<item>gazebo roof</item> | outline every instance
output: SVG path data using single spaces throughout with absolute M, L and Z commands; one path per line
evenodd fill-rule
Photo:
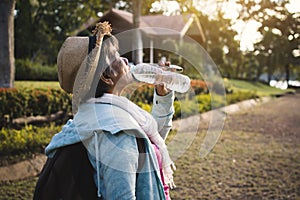
M 184 15 L 177 15 L 171 16 L 159 15 L 155 15 L 141 16 L 140 21 L 140 26 L 141 30 L 151 37 L 162 36 L 182 36 L 186 35 L 190 36 L 194 38 L 198 38 L 198 42 L 202 43 L 206 40 L 200 23 L 198 19 L 195 15 L 191 14 L 186 14 Z M 132 13 L 116 9 L 111 9 L 103 15 L 100 19 L 100 21 L 109 21 L 113 26 L 113 33 L 119 33 L 124 31 L 129 30 L 134 28 L 133 23 L 133 18 Z

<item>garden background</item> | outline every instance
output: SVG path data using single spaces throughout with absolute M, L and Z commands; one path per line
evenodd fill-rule
M 41 154 L 53 135 L 60 131 L 61 127 L 72 115 L 71 95 L 61 90 L 57 81 L 56 55 L 65 38 L 72 35 L 91 35 L 91 29 L 81 29 L 82 24 L 113 7 L 131 12 L 136 12 L 135 5 L 141 3 L 140 15 L 165 13 L 163 6 L 160 10 L 153 11 L 154 0 L 138 1 L 102 1 L 92 0 L 83 2 L 63 1 L 26 0 L 22 1 L 0 1 L 1 16 L 9 11 L 3 9 L 13 2 L 10 12 L 13 16 L 14 30 L 8 29 L 8 35 L 14 37 L 13 51 L 1 46 L 1 52 L 14 52 L 13 59 L 9 56 L 0 57 L 1 80 L 0 99 L 1 103 L 0 112 L 0 167 L 8 166 Z M 217 66 L 221 74 L 226 94 L 226 104 L 223 100 L 224 95 L 214 94 L 208 89 L 212 87 L 220 87 L 215 83 L 204 81 L 187 62 L 176 61 L 172 63 L 185 67 L 184 73 L 191 78 L 191 90 L 184 94 L 178 94 L 174 105 L 175 109 L 174 121 L 183 119 L 212 110 L 211 96 L 214 95 L 214 108 L 222 107 L 249 99 L 255 99 L 258 103 L 266 95 L 276 102 L 284 101 L 286 106 L 291 106 L 294 98 L 276 98 L 288 93 L 298 99 L 297 90 L 291 84 L 287 90 L 283 90 L 268 86 L 271 80 L 284 81 L 288 84 L 292 80 L 299 80 L 299 12 L 290 12 L 287 8 L 288 1 L 237 1 L 242 7 L 236 19 L 227 19 L 221 6 L 228 1 L 217 1 L 215 13 L 210 15 L 195 7 L 191 1 L 177 1 L 180 10 L 172 14 L 194 13 L 199 19 L 204 30 L 206 40 L 204 47 Z M 255 120 L 255 111 L 244 112 L 229 118 L 232 129 L 224 129 L 224 136 L 210 156 L 203 160 L 193 155 L 197 151 L 198 141 L 179 161 L 176 179 L 180 188 L 173 192 L 174 199 L 299 199 L 299 166 L 299 146 L 296 139 L 278 142 L 285 137 L 269 140 L 269 134 L 275 130 L 265 128 L 261 131 L 242 129 L 248 122 L 242 122 L 235 127 L 233 124 L 242 118 L 257 122 L 257 127 L 271 120 L 277 119 L 280 108 L 287 110 L 282 104 L 275 117 L 259 106 L 269 117 L 262 117 L 260 122 Z M 31 177 L 22 180 L 4 181 L 0 183 L 1 199 L 32 199 L 33 189 L 38 177 Z M 241 50 L 237 32 L 232 27 L 237 19 L 241 20 L 245 21 L 256 20 L 262 24 L 258 31 L 262 37 L 253 45 L 253 49 Z M 130 99 L 147 111 L 151 110 L 153 87 L 149 85 L 143 85 L 130 95 Z M 281 182 L 278 178 L 271 179 L 290 168 L 289 178 Z M 279 163 L 277 172 L 269 163 Z M 238 172 L 230 182 L 228 178 L 234 171 Z M 238 162 L 232 155 L 240 155 L 242 162 Z M 218 176 L 227 177 L 225 182 L 218 181 Z M 0 41 L 9 41 L 0 32 Z M 201 136 L 206 127 L 202 127 L 197 135 Z M 264 143 L 268 146 L 268 155 L 264 151 Z M 176 135 L 176 130 L 172 130 L 170 137 Z M 291 120 L 300 116 L 293 113 Z M 278 132 L 286 132 L 288 126 Z M 266 169 L 259 170 L 268 162 Z M 248 150 L 244 150 L 241 145 L 246 145 Z M 297 120 L 293 120 L 293 125 L 297 124 Z M 292 129 L 294 134 L 299 129 Z M 248 167 L 253 171 L 243 170 Z M 175 55 L 167 55 L 169 59 Z M 6 77 L 10 77 L 9 85 Z M 288 121 L 279 121 L 280 124 Z

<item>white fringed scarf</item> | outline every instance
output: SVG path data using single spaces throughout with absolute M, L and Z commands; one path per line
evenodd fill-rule
M 169 155 L 165 142 L 158 132 L 158 128 L 157 123 L 150 113 L 142 109 L 138 106 L 126 98 L 121 96 L 111 95 L 104 94 L 101 98 L 92 98 L 87 101 L 87 103 L 104 103 L 113 105 L 121 108 L 129 113 L 137 122 L 144 131 L 152 143 L 154 143 L 158 147 L 162 157 L 162 165 L 166 181 L 166 183 L 170 185 L 171 189 L 175 186 L 173 182 L 173 172 L 171 166 L 175 170 L 175 166 Z
M 156 145 L 157 145 L 162 155 L 162 159 L 163 167 L 170 166 L 173 162 L 171 159 L 167 150 L 167 148 L 163 139 L 158 132 L 158 129 L 157 124 L 155 120 L 152 116 L 152 115 L 124 97 L 120 96 L 112 95 L 105 95 L 105 93 L 102 97 L 98 98 L 92 98 L 87 101 L 87 103 L 104 103 L 111 104 L 115 106 L 119 107 L 126 111 L 137 121 L 140 126 L 144 131 L 150 140 L 152 142 Z

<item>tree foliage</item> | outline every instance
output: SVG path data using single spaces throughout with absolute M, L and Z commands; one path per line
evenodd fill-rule
M 16 7 L 17 13 L 15 17 L 16 49 L 16 57 L 24 59 L 27 58 L 49 64 L 55 63 L 58 50 L 60 46 L 67 36 L 80 34 L 81 31 L 88 27 L 82 27 L 82 25 L 90 25 L 97 17 L 98 13 L 106 11 L 111 5 L 111 1 L 107 1 L 103 0 L 102 2 L 98 0 L 80 1 L 47 0 L 24 0 L 20 1 L 17 1 Z
M 283 1 L 265 0 L 249 0 L 245 1 L 241 0 L 235 2 L 241 5 L 239 18 L 245 21 L 254 20 L 262 24 L 258 31 L 262 34 L 262 40 L 255 45 L 255 51 L 251 52 L 241 52 L 239 48 L 239 41 L 236 41 L 234 38 L 237 33 L 231 29 L 232 21 L 225 18 L 218 6 L 216 12 L 216 19 L 202 14 L 201 10 L 196 10 L 193 4 L 194 0 L 177 0 L 181 7 L 181 12 L 192 12 L 197 14 L 203 27 L 207 41 L 206 45 L 206 49 L 220 69 L 222 75 L 239 78 L 257 79 L 263 72 L 267 72 L 270 78 L 277 70 L 281 75 L 285 73 L 288 80 L 290 65 L 299 65 L 299 58 L 295 57 L 295 52 L 299 50 L 299 40 L 300 34 L 299 30 L 300 18 L 300 13 L 290 13 L 287 9 L 288 0 Z
M 231 28 L 231 20 L 224 18 L 224 14 L 219 11 L 218 18 L 214 19 L 210 19 L 209 16 L 201 15 L 199 17 L 205 31 L 207 43 L 206 41 L 206 48 L 209 54 L 210 54 L 214 61 L 220 69 L 222 74 L 226 76 L 234 76 L 238 75 L 234 73 L 237 69 L 240 63 L 241 58 L 242 54 L 239 48 L 239 42 L 234 39 L 236 34 L 238 33 Z
M 224 17 L 224 13 L 220 10 L 217 10 L 216 17 L 212 19 L 212 17 L 202 13 L 201 10 L 196 10 L 194 6 L 192 0 L 177 0 L 181 8 L 181 12 L 193 13 L 197 15 L 201 24 L 205 34 L 206 40 L 204 47 L 212 58 L 220 70 L 221 74 L 225 76 L 234 77 L 238 76 L 237 70 L 239 70 L 242 54 L 239 48 L 239 41 L 234 39 L 237 34 L 237 32 L 231 28 L 232 24 L 232 20 Z
M 266 0 L 260 1 L 251 0 L 247 1 L 239 1 L 243 8 L 244 8 L 240 14 L 240 19 L 247 20 L 253 19 L 261 23 L 261 27 L 257 30 L 262 34 L 262 40 L 255 44 L 255 49 L 254 54 L 259 55 L 258 60 L 261 66 L 267 66 L 267 72 L 270 80 L 271 77 L 276 71 L 281 74 L 286 74 L 285 79 L 289 80 L 289 71 L 290 65 L 299 65 L 300 63 L 299 57 L 295 56 L 294 52 L 298 50 L 299 52 L 299 41 L 300 33 L 299 29 L 300 23 L 299 13 L 290 13 L 286 6 L 289 1 L 276 1 Z

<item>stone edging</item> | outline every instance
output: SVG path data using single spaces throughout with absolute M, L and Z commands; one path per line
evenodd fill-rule
M 43 166 L 46 161 L 46 156 L 42 154 L 40 154 L 29 160 L 22 161 L 18 163 L 6 166 L 1 167 L 0 170 L 0 181 L 4 181 L 17 180 L 35 176 L 39 174 L 42 169 Z

